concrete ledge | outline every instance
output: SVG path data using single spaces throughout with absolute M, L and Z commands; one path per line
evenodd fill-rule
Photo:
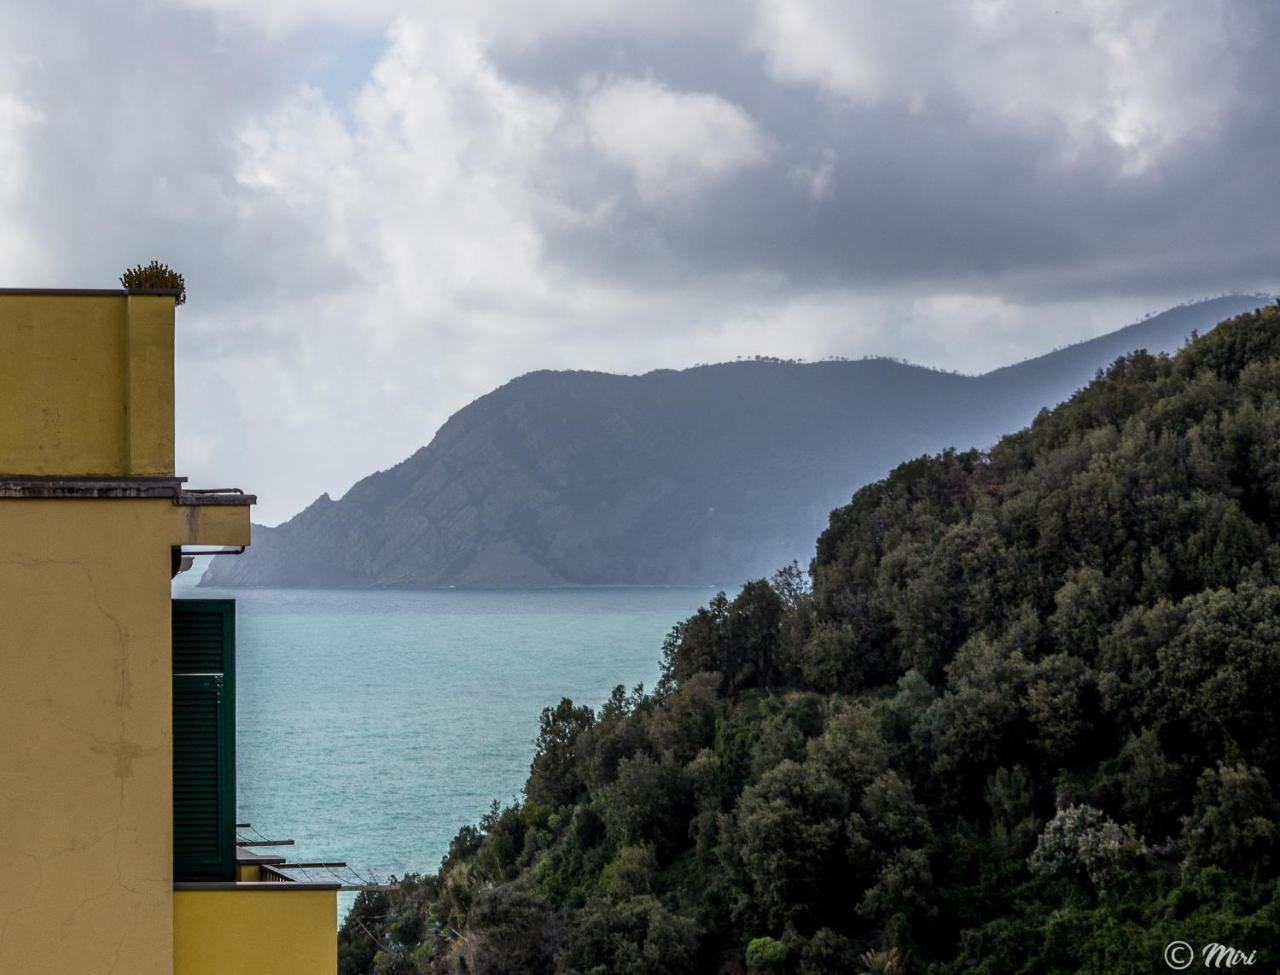
M 118 478 L 96 476 L 28 475 L 12 475 L 0 474 L 0 498 L 177 498 L 186 478 L 167 476 L 141 476 Z
M 252 505 L 257 503 L 256 496 L 233 490 L 218 492 L 205 492 L 180 490 L 175 497 L 175 503 L 180 505 L 195 506 L 209 506 L 228 505 L 235 506 Z
M 244 506 L 256 504 L 257 497 L 235 489 L 211 491 L 184 490 L 185 477 L 161 476 L 137 476 L 117 478 L 100 476 L 30 475 L 0 474 L 0 498 L 170 498 L 178 505 L 195 507 L 208 506 Z

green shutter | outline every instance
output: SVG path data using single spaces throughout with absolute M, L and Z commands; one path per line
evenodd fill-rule
M 179 599 L 172 602 L 174 871 L 175 881 L 233 881 L 235 877 L 235 833 L 234 600 Z

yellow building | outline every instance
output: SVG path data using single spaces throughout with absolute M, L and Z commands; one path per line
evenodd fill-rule
M 170 582 L 188 546 L 244 547 L 250 542 L 249 494 L 189 489 L 174 469 L 174 291 L 0 291 L 0 858 L 8 874 L 0 888 L 0 972 L 16 975 L 169 975 L 319 975 L 336 972 L 336 884 L 293 883 L 269 865 L 279 858 L 244 857 L 236 842 L 234 755 L 234 603 L 220 600 L 170 600 Z

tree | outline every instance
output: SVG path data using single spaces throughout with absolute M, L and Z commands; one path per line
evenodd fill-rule
M 829 692 L 849 691 L 874 683 L 889 670 L 881 655 L 872 655 L 861 645 L 851 624 L 822 621 L 815 626 L 799 650 L 798 670 L 804 685 L 816 691 Z
M 677 686 L 698 673 L 720 673 L 723 682 L 729 662 L 725 656 L 725 631 L 730 602 L 724 592 L 720 592 L 688 619 L 674 627 L 664 646 L 664 683 Z
M 620 761 L 633 755 L 648 745 L 644 722 L 627 720 L 643 697 L 639 688 L 629 696 L 620 684 L 614 689 L 609 700 L 602 705 L 592 725 L 583 730 L 575 745 L 578 768 L 586 785 L 593 790 L 603 787 L 615 778 Z
M 603 888 L 616 899 L 621 900 L 653 893 L 653 889 L 658 866 L 654 848 L 650 843 L 636 846 L 622 846 L 611 863 L 601 873 L 601 884 Z
M 695 972 L 699 929 L 694 921 L 669 911 L 655 897 L 643 896 L 616 903 L 593 901 L 577 914 L 558 961 L 558 975 L 691 975 Z
M 1054 597 L 1055 609 L 1048 619 L 1048 627 L 1057 646 L 1066 653 L 1088 660 L 1095 658 L 1102 633 L 1108 628 L 1112 620 L 1110 585 L 1101 571 L 1096 566 L 1082 566 L 1070 570 Z
M 784 604 L 783 600 L 765 580 L 756 580 L 746 584 L 730 605 L 726 625 L 728 644 L 733 650 L 727 657 L 725 671 L 732 687 L 769 687 L 774 676 Z
M 770 715 L 760 725 L 759 736 L 752 750 L 751 777 L 758 778 L 784 760 L 803 761 L 806 753 L 806 737 L 789 714 L 783 712 Z
M 1145 847 L 1131 828 L 1121 827 L 1099 810 L 1086 805 L 1072 806 L 1062 810 L 1046 825 L 1027 863 L 1033 872 L 1085 876 L 1096 887 L 1104 888 L 1126 867 L 1146 854 Z
M 622 844 L 652 844 L 661 855 L 669 852 L 683 836 L 684 815 L 687 811 L 688 792 L 681 767 L 669 759 L 656 760 L 645 753 L 621 761 L 615 782 L 601 790 L 597 804 L 606 825 L 610 841 Z
M 1280 813 L 1268 780 L 1259 769 L 1241 764 L 1227 765 L 1220 762 L 1216 768 L 1205 770 L 1199 778 L 1192 817 L 1188 820 L 1185 837 L 1188 849 L 1202 863 L 1222 867 L 1256 867 L 1270 861 L 1277 836 L 1277 818 Z
M 1006 858 L 1026 856 L 1035 845 L 1041 824 L 1035 814 L 1034 784 L 1026 769 L 1016 764 L 1011 768 L 1000 767 L 988 778 L 984 795 L 991 814 L 991 849 L 996 856 Z
M 934 839 L 925 808 L 915 800 L 910 785 L 894 771 L 885 771 L 870 783 L 846 827 L 849 841 L 848 857 L 854 868 L 855 881 L 866 889 L 858 909 L 865 914 L 883 918 L 893 914 L 929 913 L 929 892 L 934 886 L 929 863 L 929 852 Z
M 1094 698 L 1094 676 L 1086 663 L 1078 657 L 1058 652 L 1047 657 L 1033 666 L 1027 689 L 1028 718 L 1034 732 L 1036 742 L 1051 764 L 1063 764 L 1077 754 L 1078 747 L 1092 728 L 1091 704 Z
M 1179 831 L 1179 814 L 1184 810 L 1184 797 L 1194 791 L 1194 779 L 1189 780 L 1187 764 L 1172 759 L 1161 744 L 1157 733 L 1152 728 L 1144 728 L 1130 736 L 1120 753 L 1118 783 L 1123 814 L 1145 835 L 1156 841 L 1174 835 Z
M 824 770 L 848 789 L 851 796 L 859 796 L 869 783 L 888 768 L 895 756 L 895 750 L 884 737 L 880 719 L 867 704 L 859 702 L 843 708 L 832 717 L 821 735 L 808 743 L 809 760 Z
M 936 752 L 934 767 L 938 774 L 958 788 L 971 783 L 974 776 L 980 774 L 979 783 L 993 770 L 1021 753 L 1028 738 L 1025 691 L 1032 668 L 1014 642 L 978 636 L 965 643 L 947 669 L 949 691 L 931 706 L 927 716 Z
M 725 703 L 718 694 L 719 681 L 714 674 L 702 673 L 687 678 L 678 688 L 667 695 L 661 708 L 653 710 L 645 715 L 649 737 L 654 751 L 661 753 L 669 753 L 679 761 L 686 762 L 713 741 L 717 719 L 723 714 Z M 642 721 L 629 721 L 630 726 L 640 725 Z
M 468 931 L 458 950 L 470 975 L 552 975 L 559 939 L 558 923 L 544 900 L 517 887 L 508 885 L 481 891 L 468 918 Z
M 126 290 L 143 289 L 176 289 L 178 293 L 175 300 L 175 305 L 183 305 L 186 300 L 186 289 L 183 275 L 158 261 L 153 260 L 146 265 L 137 265 L 124 271 L 120 277 L 120 283 Z
M 540 720 L 540 728 L 526 793 L 531 801 L 555 806 L 573 803 L 583 791 L 584 785 L 577 747 L 581 735 L 594 725 L 594 714 L 591 708 L 584 706 L 575 706 L 570 699 L 565 698 L 554 708 L 544 708 Z
M 776 766 L 743 793 L 736 815 L 739 853 L 752 891 L 752 899 L 767 927 L 777 930 L 815 909 L 828 890 L 827 878 L 837 869 L 841 824 L 848 798 L 840 785 L 819 767 L 787 760 Z
M 788 961 L 789 951 L 785 943 L 771 937 L 765 936 L 752 939 L 748 944 L 746 950 L 746 958 L 749 975 L 767 975 L 784 971 Z
M 825 927 L 818 930 L 810 940 L 803 946 L 798 975 L 829 975 L 854 971 L 857 955 L 850 940 L 831 928 Z
M 1275 702 L 1280 699 L 1280 586 L 1260 587 L 1247 582 L 1234 590 L 1213 590 L 1196 595 L 1185 602 L 1186 622 L 1180 633 L 1157 653 L 1165 720 L 1184 723 L 1209 760 L 1224 758 L 1236 748 L 1241 756 L 1273 774 L 1280 772 L 1280 727 L 1275 719 Z

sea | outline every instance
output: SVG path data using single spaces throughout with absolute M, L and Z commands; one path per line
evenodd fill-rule
M 527 777 L 542 709 L 565 698 L 598 707 L 616 685 L 652 687 L 659 675 L 662 640 L 674 625 L 707 602 L 716 590 L 687 588 L 593 588 L 519 591 L 384 591 L 196 588 L 186 572 L 174 581 L 174 597 L 236 599 L 237 810 L 245 836 L 294 841 L 292 847 L 258 849 L 300 862 L 346 862 L 352 869 L 335 871 L 344 879 L 378 880 L 435 870 L 460 826 L 476 823 L 495 800 L 504 805 L 517 801 Z M 340 917 L 349 908 L 355 894 L 340 896 Z M 315 879 L 331 879 L 326 870 L 315 870 Z

